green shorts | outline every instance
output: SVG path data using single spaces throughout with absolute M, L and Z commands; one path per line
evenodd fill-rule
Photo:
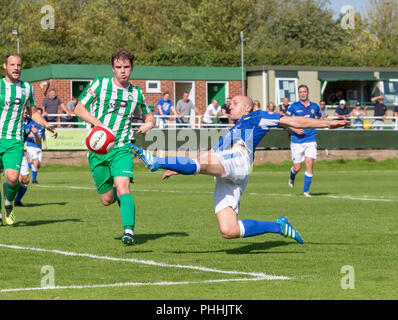
M 14 140 L 0 139 L 0 174 L 5 169 L 12 169 L 20 171 L 22 159 L 23 157 L 24 145 L 22 141 L 18 140 Z
M 108 154 L 104 155 L 98 155 L 91 152 L 88 159 L 90 168 L 97 190 L 99 194 L 103 194 L 109 191 L 113 188 L 114 178 L 119 177 L 129 177 L 132 182 L 133 175 L 133 157 L 130 151 L 128 146 L 124 146 L 113 150 Z

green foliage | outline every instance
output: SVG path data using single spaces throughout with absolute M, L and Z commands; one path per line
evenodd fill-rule
M 393 0 L 372 0 L 367 19 L 356 16 L 355 30 L 343 30 L 339 20 L 334 20 L 325 0 L 189 0 L 185 1 L 175 0 L 48 0 L 3 0 L 0 10 L 0 55 L 16 50 L 16 36 L 11 34 L 11 28 L 18 28 L 25 68 L 55 63 L 108 64 L 109 57 L 116 48 L 127 47 L 136 52 L 137 64 L 146 65 L 234 66 L 240 66 L 240 31 L 245 33 L 245 61 L 247 66 L 260 65 L 304 65 L 327 66 L 375 66 L 398 67 L 398 3 Z M 46 14 L 41 11 L 44 5 L 51 5 L 54 9 L 55 29 L 42 29 L 41 23 Z

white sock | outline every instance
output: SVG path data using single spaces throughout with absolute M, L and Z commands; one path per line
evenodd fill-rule
M 133 230 L 129 229 L 125 229 L 124 232 L 125 233 L 132 235 L 134 235 L 134 234 Z

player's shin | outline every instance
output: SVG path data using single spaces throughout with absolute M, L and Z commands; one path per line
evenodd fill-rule
M 28 186 L 29 185 L 27 185 L 20 183 L 17 195 L 15 199 L 15 202 L 20 202 L 25 194 L 27 190 Z
M 311 184 L 312 182 L 312 174 L 310 174 L 306 172 L 305 171 L 304 180 L 304 184 L 303 193 L 308 192 Z
M 135 222 L 135 203 L 131 193 L 127 193 L 120 196 L 119 195 L 120 207 L 120 212 L 123 226 L 124 230 L 129 230 L 133 231 L 134 230 Z
M 18 182 L 17 184 L 13 186 L 7 183 L 6 182 L 5 193 L 6 205 L 10 205 L 15 199 L 17 195 L 20 183 Z
M 160 168 L 177 172 L 184 175 L 194 175 L 199 173 L 200 171 L 200 166 L 199 162 L 195 159 L 191 159 L 186 157 L 171 157 L 169 158 L 157 158 L 157 162 L 158 162 Z
M 260 221 L 259 221 L 247 219 L 243 220 L 240 220 L 239 223 L 240 228 L 241 238 L 245 238 L 259 235 L 267 233 L 276 233 L 281 234 L 281 229 L 280 225 L 274 222 Z

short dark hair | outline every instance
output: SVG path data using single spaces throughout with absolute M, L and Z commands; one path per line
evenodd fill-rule
M 301 88 L 306 88 L 307 92 L 309 92 L 309 87 L 306 85 L 300 85 L 298 88 L 299 91 Z
M 8 62 L 8 58 L 12 56 L 17 57 L 19 57 L 21 60 L 22 63 L 22 59 L 21 55 L 20 55 L 17 53 L 9 53 L 5 56 L 4 60 L 4 64 L 7 64 Z
M 117 60 L 129 60 L 131 64 L 132 67 L 135 57 L 135 55 L 130 51 L 124 48 L 120 48 L 122 49 L 119 49 L 115 52 L 113 54 L 111 58 L 112 67 L 114 65 L 114 61 Z

